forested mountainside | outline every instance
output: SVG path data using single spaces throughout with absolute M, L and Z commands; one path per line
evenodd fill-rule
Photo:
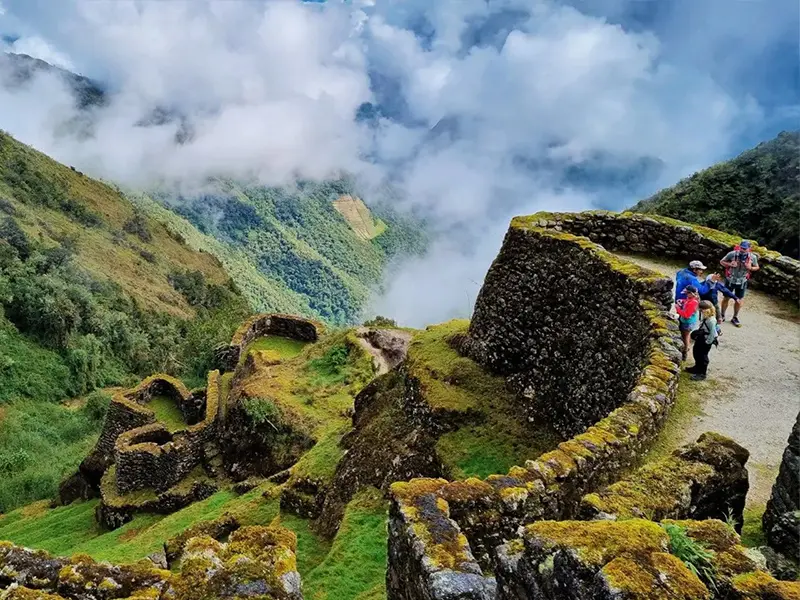
M 114 189 L 65 166 L 0 132 L 0 423 L 0 488 L 0 509 L 52 493 L 65 468 L 91 444 L 103 415 L 104 396 L 96 394 L 82 409 L 69 409 L 57 404 L 61 400 L 84 395 L 97 388 L 128 383 L 153 372 L 165 370 L 194 384 L 205 375 L 216 345 L 226 340 L 251 308 L 215 256 L 191 248 L 184 239 L 144 213 Z
M 253 306 L 260 310 L 288 310 L 338 324 L 353 323 L 358 317 L 373 288 L 380 284 L 385 265 L 397 254 L 422 252 L 427 244 L 424 226 L 421 221 L 400 214 L 385 205 L 368 209 L 358 197 L 350 181 L 342 179 L 323 182 L 300 181 L 292 187 L 249 186 L 226 180 L 211 181 L 205 194 L 191 198 L 162 192 L 151 193 L 150 197 L 184 217 L 201 232 L 221 243 L 209 246 L 209 251 L 218 255 L 230 272 L 254 269 L 279 288 L 264 296 L 259 286 L 246 276 L 236 279 Z
M 720 163 L 695 174 L 635 205 L 631 210 L 663 215 L 742 235 L 788 256 L 800 257 L 800 238 L 797 233 L 800 220 L 800 131 L 781 132 L 775 139 L 762 143 L 731 160 Z

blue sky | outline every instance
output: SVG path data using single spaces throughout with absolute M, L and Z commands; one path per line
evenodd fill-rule
M 357 175 L 368 200 L 380 200 L 387 179 L 396 187 L 391 199 L 401 208 L 425 212 L 442 240 L 425 260 L 399 268 L 381 311 L 403 318 L 403 310 L 431 322 L 464 304 L 463 282 L 479 279 L 496 251 L 511 215 L 546 209 L 622 208 L 692 173 L 800 124 L 799 3 L 795 0 L 402 0 L 361 0 L 308 4 L 276 0 L 60 0 L 0 0 L 0 29 L 7 50 L 29 53 L 104 82 L 114 94 L 110 105 L 94 114 L 91 134 L 78 139 L 62 134 L 73 110 L 58 81 L 39 80 L 22 89 L 0 91 L 0 126 L 24 141 L 90 173 L 139 186 L 170 180 L 191 188 L 210 174 L 256 178 L 266 184 L 290 184 L 295 177 L 322 178 L 344 171 Z M 143 128 L 134 125 L 158 105 L 186 114 L 196 133 L 191 143 L 175 146 L 176 122 Z M 428 299 L 410 298 L 402 290 L 423 283 L 432 291 Z

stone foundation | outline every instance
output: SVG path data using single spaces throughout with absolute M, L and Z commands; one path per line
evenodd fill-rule
M 47 552 L 34 551 L 0 542 L 0 598 L 24 600 L 96 600 L 151 599 L 190 600 L 202 598 L 231 599 L 254 597 L 265 600 L 302 600 L 299 575 L 296 568 L 296 537 L 291 531 L 278 527 L 244 527 L 233 532 L 228 543 L 221 543 L 206 535 L 197 535 L 184 542 L 181 552 L 181 570 L 177 575 L 156 567 L 146 560 L 133 565 L 118 566 L 96 562 L 84 554 L 71 559 L 51 557 Z
M 696 442 L 676 450 L 672 456 L 639 469 L 630 476 L 597 493 L 589 494 L 582 499 L 579 516 L 583 519 L 623 520 L 633 518 L 644 518 L 655 521 L 667 519 L 688 519 L 699 520 L 711 518 L 722 520 L 732 518 L 741 532 L 746 495 L 749 488 L 748 475 L 745 465 L 750 453 L 734 441 L 714 433 L 705 433 Z
M 785 450 L 777 479 L 775 483 L 763 517 L 763 528 L 769 544 L 774 550 L 795 561 L 800 560 L 800 414 L 798 414 Z
M 316 342 L 325 327 L 320 323 L 296 316 L 281 314 L 260 314 L 252 317 L 242 324 L 233 336 L 230 345 L 220 350 L 217 356 L 217 362 L 222 372 L 235 370 L 240 360 L 241 353 L 256 339 L 270 335 L 283 337 L 308 342 Z

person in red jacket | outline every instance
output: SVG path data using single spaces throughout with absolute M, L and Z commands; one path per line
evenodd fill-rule
M 697 326 L 699 318 L 698 315 L 698 309 L 700 301 L 700 296 L 697 288 L 692 285 L 687 285 L 682 292 L 682 297 L 676 301 L 675 306 L 679 319 L 679 327 L 684 345 L 683 352 L 683 359 L 686 360 L 691 342 L 691 333 Z

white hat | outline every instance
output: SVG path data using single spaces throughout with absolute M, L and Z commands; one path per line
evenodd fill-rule
M 698 260 L 694 260 L 689 263 L 689 268 L 692 269 L 698 269 L 705 270 L 708 268 L 700 261 Z

